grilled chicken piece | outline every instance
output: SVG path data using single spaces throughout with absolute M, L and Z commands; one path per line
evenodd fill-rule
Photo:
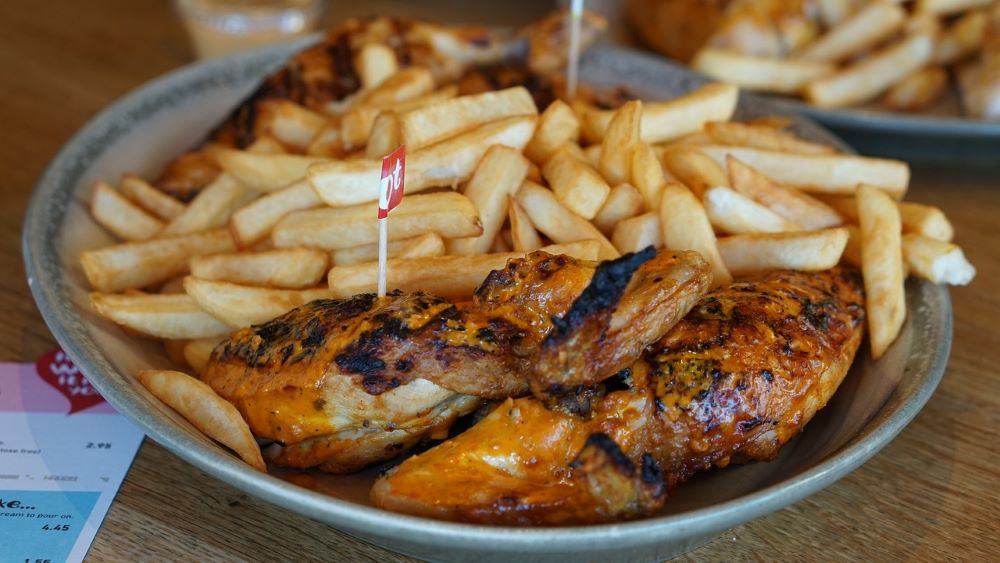
M 608 360 L 587 368 L 585 384 L 611 376 L 618 363 L 635 361 L 644 346 L 662 336 L 694 303 L 710 284 L 709 266 L 695 253 L 656 253 L 652 249 L 601 265 L 537 251 L 488 276 L 472 303 L 457 305 L 436 296 L 395 292 L 381 300 L 369 293 L 345 300 L 316 300 L 268 323 L 238 331 L 214 350 L 203 380 L 240 410 L 255 435 L 279 443 L 268 450 L 274 463 L 296 467 L 315 467 L 339 473 L 392 457 L 426 437 L 443 437 L 455 418 L 476 408 L 479 397 L 502 398 L 526 394 L 535 364 L 544 376 L 546 337 L 569 310 L 563 331 L 570 348 L 583 345 L 575 336 L 579 330 L 607 345 Z M 622 326 L 604 334 L 593 325 L 618 318 Z M 610 283 L 617 288 L 613 294 L 593 295 Z
M 775 272 L 759 279 L 725 285 L 704 296 L 690 313 L 628 369 L 606 384 L 609 391 L 590 400 L 591 409 L 583 415 L 548 408 L 535 397 L 518 399 L 500 407 L 471 430 L 401 464 L 377 482 L 371 493 L 375 504 L 388 509 L 438 518 L 501 524 L 576 524 L 615 520 L 653 513 L 666 499 L 657 493 L 653 470 L 633 471 L 612 479 L 574 461 L 592 434 L 606 434 L 634 466 L 646 468 L 651 462 L 662 471 L 664 484 L 671 488 L 701 470 L 738 461 L 769 460 L 825 405 L 847 372 L 863 335 L 863 301 L 860 276 L 854 270 L 837 269 L 819 273 Z M 611 488 L 591 485 L 602 482 L 618 483 Z

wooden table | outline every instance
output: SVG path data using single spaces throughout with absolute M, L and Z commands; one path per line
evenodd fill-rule
M 954 289 L 955 332 L 951 359 L 942 385 L 918 417 L 897 439 L 860 469 L 823 491 L 788 508 L 734 529 L 683 559 L 698 560 L 782 559 L 787 560 L 995 559 L 1000 548 L 1000 520 L 997 509 L 1000 478 L 1000 331 L 996 324 L 1000 318 L 1000 154 L 996 169 L 915 167 L 911 199 L 941 206 L 957 226 L 958 240 L 980 272 L 972 287 Z M 49 2 L 0 2 L 0 173 L 0 267 L 10 274 L 0 278 L 0 361 L 30 361 L 55 344 L 30 299 L 20 255 L 21 219 L 34 182 L 62 143 L 90 116 L 132 88 L 189 60 L 187 41 L 167 2 L 104 0 Z M 149 440 L 143 446 L 91 550 L 94 560 L 172 559 L 325 560 L 401 560 L 406 559 L 347 536 L 334 529 L 250 497 L 184 463 Z M 510 18 L 513 10 L 483 7 L 484 17 Z M 437 11 L 455 6 L 453 17 L 461 2 L 432 2 Z M 412 11 L 419 5 L 396 2 L 396 6 Z M 336 9 L 355 9 L 335 1 Z

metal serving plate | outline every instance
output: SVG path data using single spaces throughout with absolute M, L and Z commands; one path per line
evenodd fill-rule
M 113 242 L 90 218 L 83 200 L 90 183 L 99 178 L 113 180 L 126 171 L 152 176 L 174 155 L 197 142 L 267 71 L 279 64 L 302 43 L 263 50 L 179 69 L 135 91 L 96 116 L 70 140 L 51 163 L 35 190 L 25 221 L 23 247 L 30 287 L 40 310 L 54 336 L 110 403 L 141 426 L 150 437 L 200 469 L 253 495 L 327 523 L 353 535 L 397 551 L 432 560 L 522 561 L 551 560 L 573 555 L 593 561 L 664 559 L 697 547 L 724 530 L 790 504 L 825 487 L 863 463 L 901 431 L 930 397 L 944 372 L 953 327 L 947 290 L 919 281 L 908 286 L 909 318 L 898 341 L 881 360 L 872 363 L 864 352 L 829 405 L 772 461 L 708 472 L 676 490 L 662 515 L 638 521 L 600 526 L 551 528 L 510 528 L 469 525 L 406 516 L 376 509 L 366 500 L 374 472 L 321 478 L 319 491 L 302 488 L 275 476 L 256 472 L 207 439 L 149 395 L 133 378 L 139 368 L 171 366 L 159 344 L 131 336 L 88 311 L 86 282 L 78 263 L 79 251 Z M 583 61 L 582 76 L 593 85 L 627 84 L 647 98 L 670 98 L 696 87 L 703 79 L 653 57 L 620 49 L 602 48 L 591 51 Z M 782 113 L 766 102 L 744 95 L 739 111 L 743 116 Z M 837 141 L 812 124 L 798 118 L 797 131 L 815 140 Z

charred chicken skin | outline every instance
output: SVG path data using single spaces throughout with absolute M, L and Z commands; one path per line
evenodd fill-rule
M 757 279 L 722 286 L 704 296 L 684 318 L 630 366 L 592 391 L 588 408 L 570 412 L 532 397 L 506 401 L 469 431 L 407 460 L 378 481 L 371 492 L 375 504 L 391 510 L 446 519 L 495 524 L 546 525 L 597 523 L 647 515 L 663 507 L 667 490 L 702 470 L 736 461 L 769 460 L 827 403 L 848 370 L 863 334 L 863 297 L 860 276 L 854 271 L 840 268 L 820 273 L 776 272 Z
M 216 348 L 202 380 L 239 409 L 256 436 L 275 441 L 265 452 L 274 464 L 303 468 L 315 466 L 329 472 L 348 472 L 393 457 L 427 437 L 443 438 L 454 419 L 473 410 L 482 398 L 504 398 L 527 394 L 530 387 L 539 389 L 539 395 L 558 402 L 566 389 L 579 390 L 605 379 L 638 359 L 644 348 L 664 335 L 708 289 L 711 280 L 708 265 L 697 253 L 648 250 L 600 264 L 536 252 L 490 274 L 470 303 L 457 304 L 422 293 L 393 293 L 382 299 L 368 293 L 344 300 L 317 300 L 267 323 L 238 331 Z M 595 360 L 579 371 L 563 352 Z M 598 345 L 605 353 L 598 358 L 589 348 Z

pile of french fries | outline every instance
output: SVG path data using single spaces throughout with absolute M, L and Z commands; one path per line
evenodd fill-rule
M 786 41 L 777 51 L 763 52 L 751 42 L 737 46 L 721 37 L 708 43 L 694 58 L 691 66 L 707 75 L 750 89 L 802 96 L 810 103 L 821 107 L 838 108 L 876 101 L 887 109 L 910 112 L 924 110 L 943 97 L 952 83 L 949 73 L 955 73 L 967 115 L 983 118 L 1000 118 L 995 105 L 1000 98 L 1000 4 L 995 0 L 877 0 L 866 2 L 855 0 L 816 0 L 810 5 L 814 13 L 795 34 L 787 34 Z M 992 81 L 984 75 L 993 73 Z
M 452 85 L 435 85 L 423 68 L 373 70 L 367 48 L 357 62 L 369 83 L 336 114 L 323 115 L 285 101 L 259 117 L 256 142 L 245 150 L 214 146 L 210 151 L 223 172 L 186 205 L 134 175 L 125 175 L 117 187 L 98 181 L 90 199 L 92 217 L 123 242 L 81 253 L 82 268 L 94 291 L 90 299 L 95 312 L 135 333 L 162 340 L 177 365 L 202 374 L 215 345 L 236 329 L 265 322 L 314 299 L 344 297 L 376 290 L 377 203 L 381 155 L 403 143 L 407 147 L 406 196 L 389 219 L 388 287 L 467 300 L 491 270 L 502 268 L 508 260 L 539 249 L 589 260 L 609 259 L 650 246 L 699 251 L 713 267 L 715 284 L 773 269 L 825 270 L 845 261 L 861 266 L 865 279 L 873 356 L 880 356 L 897 335 L 905 315 L 904 270 L 937 283 L 968 283 L 975 272 L 952 241 L 953 229 L 939 209 L 901 201 L 910 177 L 903 162 L 850 155 L 794 136 L 783 117 L 741 123 L 730 121 L 739 99 L 736 86 L 712 83 L 669 101 L 631 101 L 611 111 L 578 100 L 554 102 L 540 113 L 524 87 L 459 97 Z M 256 467 L 263 467 L 256 444 L 239 415 L 202 383 L 177 372 L 144 372 L 139 378 L 150 391 Z

